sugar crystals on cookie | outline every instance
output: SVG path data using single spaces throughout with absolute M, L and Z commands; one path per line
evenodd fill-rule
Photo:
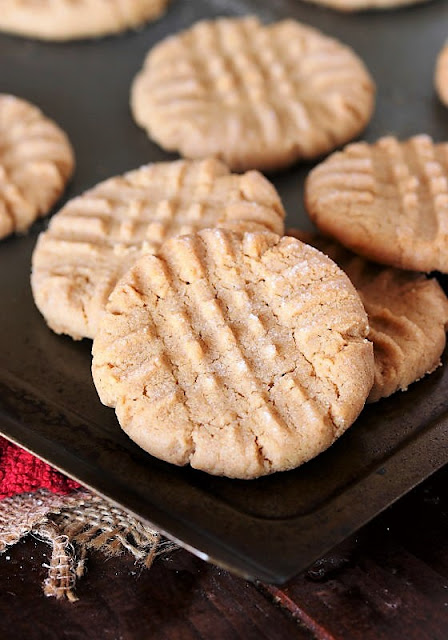
M 114 408 L 121 426 L 134 441 L 151 454 L 177 465 L 188 464 L 213 474 L 247 479 L 296 467 L 326 449 L 353 423 L 363 406 L 373 382 L 373 346 L 366 338 L 369 323 L 360 299 L 346 275 L 327 257 L 296 239 L 265 232 L 234 233 L 223 229 L 207 229 L 194 234 L 173 238 L 163 245 L 157 256 L 143 255 L 119 282 L 110 297 L 93 345 L 93 378 L 102 402 Z

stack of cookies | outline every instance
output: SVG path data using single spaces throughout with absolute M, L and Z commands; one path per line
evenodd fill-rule
M 52 219 L 48 230 L 41 234 L 33 258 L 32 284 L 35 300 L 50 326 L 75 338 L 94 337 L 93 375 L 102 402 L 115 408 L 122 428 L 140 445 L 154 455 L 177 464 L 189 463 L 211 473 L 247 478 L 295 467 L 329 446 L 353 422 L 361 410 L 373 381 L 372 344 L 366 340 L 369 325 L 362 303 L 350 281 L 330 259 L 295 238 L 282 238 L 284 211 L 276 190 L 258 171 L 234 175 L 218 160 L 157 163 L 105 182 L 70 202 Z
M 132 87 L 131 106 L 135 119 L 165 150 L 178 151 L 187 159 L 149 165 L 108 180 L 66 204 L 40 236 L 33 257 L 32 287 L 36 304 L 54 332 L 93 339 L 93 378 L 102 403 L 114 408 L 121 427 L 139 445 L 154 456 L 178 465 L 189 464 L 208 473 L 246 479 L 294 468 L 325 450 L 355 421 L 367 400 L 372 402 L 404 388 L 439 365 L 448 323 L 448 302 L 437 281 L 414 271 L 448 270 L 444 213 L 448 205 L 448 145 L 434 145 L 424 135 L 402 144 L 389 137 L 372 146 L 361 142 L 334 154 L 311 172 L 306 187 L 306 206 L 314 222 L 331 240 L 293 230 L 284 236 L 284 210 L 278 193 L 259 170 L 280 169 L 300 159 L 314 159 L 355 138 L 367 124 L 373 112 L 375 88 L 367 69 L 351 49 L 292 19 L 264 27 L 255 17 L 200 22 L 187 31 L 165 39 L 150 52 Z

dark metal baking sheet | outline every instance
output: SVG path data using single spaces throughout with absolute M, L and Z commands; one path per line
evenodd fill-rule
M 408 390 L 367 408 L 354 426 L 328 451 L 298 470 L 248 482 L 215 478 L 189 468 L 177 468 L 150 457 L 130 441 L 118 427 L 113 411 L 100 405 L 90 377 L 90 341 L 74 342 L 49 331 L 33 304 L 29 283 L 30 257 L 38 233 L 46 222 L 37 222 L 27 236 L 7 239 L 0 244 L 0 431 L 7 436 L 109 498 L 147 520 L 197 553 L 249 577 L 280 582 L 291 577 L 448 461 L 448 369 L 443 367 Z M 165 18 L 137 32 L 91 42 L 49 44 L 0 35 L 0 91 L 13 93 L 35 102 L 66 129 L 75 147 L 78 168 L 65 198 L 72 197 L 100 180 L 151 161 L 170 158 L 135 127 L 128 110 L 129 85 L 148 48 L 169 33 L 186 27 L 200 17 L 257 13 L 264 21 L 293 16 L 349 43 L 362 56 L 378 83 L 378 101 L 375 115 L 364 136 L 370 141 L 390 132 L 403 137 L 424 131 L 439 140 L 448 139 L 448 113 L 433 94 L 432 81 L 434 59 L 447 34 L 448 2 L 438 0 L 397 11 L 345 15 L 296 1 L 263 2 L 228 0 L 173 0 Z M 308 226 L 301 202 L 301 188 L 309 167 L 297 166 L 272 177 L 287 207 L 289 225 Z

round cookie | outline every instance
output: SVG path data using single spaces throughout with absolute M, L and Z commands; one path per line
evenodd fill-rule
M 164 148 L 190 158 L 198 158 L 210 155 L 222 158 L 232 168 L 238 170 L 253 168 L 268 170 L 284 167 L 299 159 L 311 159 L 329 151 L 357 136 L 369 122 L 374 106 L 374 84 L 363 63 L 350 48 L 312 28 L 291 19 L 265 26 L 255 17 L 240 18 L 225 18 L 199 22 L 189 29 L 165 39 L 149 52 L 143 68 L 134 81 L 131 94 L 131 107 L 135 120 Z
M 367 401 L 374 402 L 399 390 L 406 390 L 409 385 L 435 370 L 440 364 L 440 357 L 445 347 L 448 322 L 448 299 L 435 278 L 428 278 L 421 274 L 381 266 L 366 260 L 345 249 L 341 245 L 321 236 L 289 229 L 288 233 L 315 247 L 327 255 L 342 268 L 358 291 L 367 313 L 370 327 L 368 336 L 374 345 L 375 379 Z
M 268 232 L 235 233 L 224 229 L 206 229 L 195 234 L 174 238 L 163 245 L 158 256 L 142 256 L 114 288 L 93 345 L 93 378 L 102 402 L 115 408 L 121 427 L 136 443 L 151 454 L 177 465 L 187 464 L 212 474 L 248 479 L 296 467 L 330 446 L 357 418 L 373 383 L 373 345 L 365 337 L 368 331 L 367 318 L 359 297 L 345 274 L 325 255 L 293 238 L 283 238 Z
M 124 31 L 130 28 L 136 28 L 149 20 L 158 18 L 164 11 L 169 0 L 89 0 L 3 0 L 0 15 L 0 30 L 18 35 L 45 40 L 62 41 L 85 38 L 93 38 Z
M 448 106 L 448 44 L 445 44 L 439 53 L 436 63 L 434 82 L 437 93 L 444 105 Z
M 175 235 L 189 233 L 206 227 L 227 225 L 260 226 L 281 234 L 284 229 L 284 211 L 279 197 L 273 186 L 260 174 L 254 171 L 241 175 L 230 174 L 228 168 L 218 160 L 209 159 L 202 161 L 183 161 L 151 164 L 101 183 L 68 203 L 51 219 L 48 230 L 40 235 L 33 256 L 33 267 L 31 281 L 35 302 L 51 328 L 58 333 L 65 333 L 76 339 L 84 337 L 93 338 L 101 315 L 109 295 L 118 280 L 142 253 L 156 253 L 163 241 Z
M 434 144 L 429 136 L 419 135 L 402 142 L 393 137 L 383 137 L 374 144 L 362 142 L 349 145 L 341 152 L 334 153 L 310 172 L 305 184 L 305 205 L 312 220 L 323 233 L 331 236 L 355 252 L 377 262 L 405 269 L 429 272 L 435 270 L 448 273 L 448 143 Z
M 37 218 L 46 215 L 62 194 L 74 168 L 74 157 L 72 148 L 66 135 L 53 121 L 44 116 L 40 110 L 25 100 L 6 94 L 0 94 L 0 239 L 15 232 L 24 233 Z
M 372 9 L 392 9 L 428 1 L 429 0 L 307 0 L 307 1 L 342 11 L 356 11 Z

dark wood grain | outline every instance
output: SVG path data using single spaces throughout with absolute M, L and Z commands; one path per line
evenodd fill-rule
M 330 554 L 313 565 L 311 569 L 281 589 L 265 585 L 266 592 L 279 599 L 283 606 L 310 628 L 318 638 L 374 640 L 446 640 L 448 636 L 448 507 L 447 485 L 448 470 L 443 470 L 434 478 L 417 489 Z
M 78 589 L 79 602 L 73 604 L 47 599 L 42 594 L 41 583 L 47 572 L 41 565 L 48 559 L 42 555 L 48 551 L 43 544 L 29 539 L 10 551 L 0 562 L 0 640 L 60 640 L 65 637 L 74 640 L 146 640 L 154 638 L 166 640 L 233 640 L 266 640 L 274 638 L 296 638 L 300 640 L 311 640 L 312 634 L 257 590 L 255 586 L 203 562 L 185 551 L 175 552 L 165 559 L 158 558 L 150 571 L 139 569 L 129 557 L 113 558 L 105 561 L 103 556 L 90 557 L 88 575 L 82 580 Z
M 47 599 L 42 595 L 41 583 L 46 574 L 47 549 L 44 544 L 30 538 L 2 556 L 0 563 L 0 639 L 28 640 L 79 639 L 145 640 L 155 638 L 165 640 L 264 640 L 311 640 L 446 640 L 448 636 L 448 496 L 447 491 L 448 469 L 444 469 L 401 501 L 284 587 L 249 583 L 182 551 L 157 559 L 151 571 L 140 570 L 128 556 L 106 560 L 100 556 L 90 557 L 88 575 L 80 582 L 77 592 L 81 600 L 74 604 Z

